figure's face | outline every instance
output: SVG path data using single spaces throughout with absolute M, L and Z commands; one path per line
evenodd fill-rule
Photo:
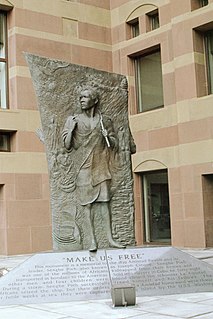
M 80 98 L 80 102 L 82 110 L 87 110 L 93 107 L 94 107 L 97 102 L 96 100 L 98 99 L 93 99 L 91 95 L 91 92 L 89 90 L 85 90 L 81 92 Z

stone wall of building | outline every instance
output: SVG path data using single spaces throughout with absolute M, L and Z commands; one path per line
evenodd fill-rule
M 100 6 L 98 1 L 88 1 L 42 0 L 36 1 L 15 0 L 10 2 L 13 6 L 7 13 L 8 27 L 8 63 L 9 85 L 9 106 L 7 110 L 0 110 L 0 130 L 6 130 L 14 132 L 11 138 L 11 152 L 6 153 L 0 152 L 0 203 L 1 207 L 0 224 L 0 254 L 18 254 L 52 250 L 51 217 L 49 199 L 49 188 L 46 157 L 43 145 L 35 134 L 36 129 L 41 126 L 37 103 L 28 67 L 25 60 L 24 52 L 28 52 L 46 57 L 58 59 L 107 71 L 112 71 L 111 36 L 109 2 L 104 0 Z
M 212 244 L 213 230 L 212 224 L 213 220 L 213 215 L 209 207 L 212 207 L 211 184 L 209 176 L 213 173 L 212 162 L 213 155 L 212 142 L 212 130 L 213 118 L 212 105 L 213 99 L 212 95 L 207 93 L 207 78 L 205 72 L 205 62 L 203 38 L 205 32 L 212 29 L 213 0 L 210 0 L 206 6 L 199 8 L 199 1 L 194 0 L 170 1 L 155 1 L 143 2 L 120 1 L 118 5 L 111 1 L 112 6 L 111 13 L 112 17 L 113 65 L 114 71 L 129 74 L 130 92 L 130 121 L 137 148 L 137 153 L 133 158 L 133 169 L 135 174 L 136 228 L 138 244 L 144 244 L 144 222 L 141 212 L 143 210 L 141 182 L 140 177 L 143 173 L 163 169 L 168 171 L 171 224 L 171 239 L 172 245 L 180 247 L 205 247 Z M 135 87 L 133 61 L 134 57 L 144 54 L 158 45 L 161 49 L 164 107 L 153 111 L 138 114 L 135 99 Z M 150 32 L 147 27 L 147 12 L 158 9 L 160 27 Z M 136 17 L 139 19 L 140 33 L 137 37 L 129 38 L 127 22 Z M 209 196 L 205 195 L 208 188 Z

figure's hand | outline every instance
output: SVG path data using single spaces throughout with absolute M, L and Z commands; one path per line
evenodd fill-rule
M 75 128 L 76 127 L 78 122 L 77 123 L 77 119 L 74 115 L 70 124 L 70 131 L 72 132 Z
M 101 132 L 103 136 L 105 139 L 107 146 L 110 147 L 110 142 L 108 137 L 108 133 L 106 129 L 102 129 Z
M 108 135 L 108 133 L 106 129 L 102 129 L 101 132 L 104 137 L 107 137 Z

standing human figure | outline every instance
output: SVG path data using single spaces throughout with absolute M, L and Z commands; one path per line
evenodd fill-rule
M 85 216 L 87 220 L 88 230 L 90 234 L 91 241 L 89 251 L 97 251 L 97 243 L 94 230 L 94 221 L 93 206 L 99 204 L 100 209 L 106 230 L 109 246 L 117 248 L 125 248 L 122 244 L 115 242 L 112 237 L 111 227 L 110 196 L 110 189 L 111 175 L 109 167 L 109 153 L 117 148 L 117 140 L 114 131 L 112 122 L 110 118 L 102 115 L 97 109 L 99 98 L 97 92 L 92 88 L 86 88 L 81 91 L 80 98 L 80 102 L 82 113 L 68 117 L 63 130 L 62 135 L 64 146 L 69 152 L 72 148 L 75 150 L 77 160 L 75 164 L 75 176 L 74 180 L 75 184 L 77 198 L 80 205 L 84 206 Z

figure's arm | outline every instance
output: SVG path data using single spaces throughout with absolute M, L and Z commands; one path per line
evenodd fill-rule
M 72 140 L 73 132 L 76 127 L 77 123 L 75 116 L 70 116 L 67 120 L 64 127 L 62 134 L 63 143 L 66 149 L 69 150 L 71 149 L 72 145 Z
M 109 136 L 110 146 L 111 144 L 112 148 L 117 149 L 118 145 L 118 142 L 116 136 L 115 137 L 115 133 L 112 129 L 112 132 L 111 129 L 108 133 L 108 138 Z

